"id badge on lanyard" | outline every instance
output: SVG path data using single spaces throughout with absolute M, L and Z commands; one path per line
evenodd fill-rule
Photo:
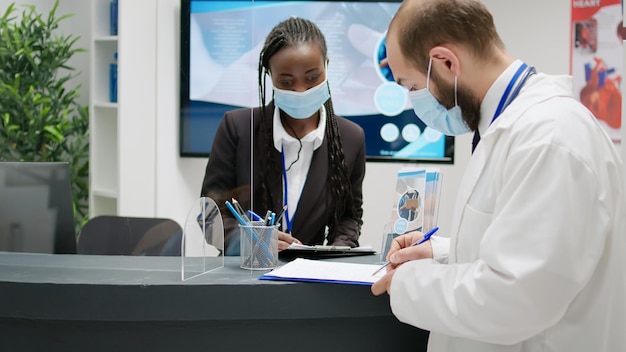
M 293 222 L 295 217 L 295 210 L 293 213 L 293 218 L 289 216 L 288 195 L 288 183 L 287 178 L 285 160 L 284 151 L 281 147 L 282 168 L 283 172 L 283 191 L 284 199 L 283 206 L 288 206 L 284 213 L 285 222 L 287 227 L 286 232 L 290 234 L 292 233 Z

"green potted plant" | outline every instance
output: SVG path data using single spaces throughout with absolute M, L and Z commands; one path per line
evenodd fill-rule
M 0 19 L 0 161 L 62 161 L 70 163 L 74 209 L 77 231 L 88 218 L 88 169 L 89 125 L 88 109 L 77 102 L 80 86 L 71 87 L 72 78 L 79 74 L 66 64 L 74 54 L 85 51 L 74 46 L 79 37 L 71 35 L 57 35 L 56 31 L 60 22 L 72 15 L 55 16 L 60 0 L 56 0 L 53 7 L 46 17 L 38 13 L 33 5 L 24 5 L 24 10 L 19 17 L 14 3 L 9 6 Z

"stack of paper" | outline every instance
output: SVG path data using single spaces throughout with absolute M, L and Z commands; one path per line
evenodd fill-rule
M 363 285 L 370 285 L 379 280 L 386 273 L 385 269 L 373 276 L 373 274 L 381 265 L 323 261 L 298 258 L 258 278 L 261 280 L 274 280 L 291 281 L 316 282 Z

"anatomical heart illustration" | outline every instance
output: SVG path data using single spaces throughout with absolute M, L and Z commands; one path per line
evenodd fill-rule
M 580 90 L 580 100 L 597 118 L 603 121 L 613 129 L 617 129 L 621 127 L 621 107 L 622 97 L 620 89 L 621 75 L 617 74 L 614 68 L 608 68 L 604 62 L 598 58 L 594 58 L 594 66 L 590 63 L 585 64 L 585 79 L 587 84 Z
M 607 0 L 603 1 L 572 1 L 571 68 L 573 91 L 584 105 L 592 112 L 614 142 L 621 142 L 621 123 L 622 99 L 621 84 L 624 58 L 622 45 L 625 31 L 623 27 L 622 8 L 621 0 Z

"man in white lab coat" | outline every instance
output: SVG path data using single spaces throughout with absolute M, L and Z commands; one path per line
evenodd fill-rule
M 491 352 L 496 351 L 586 352 L 597 351 L 615 352 L 626 351 L 626 215 L 623 165 L 615 147 L 593 115 L 573 97 L 570 77 L 536 73 L 533 67 L 511 57 L 506 51 L 495 29 L 492 17 L 484 5 L 472 0 L 405 0 L 389 27 L 387 38 L 388 63 L 397 82 L 410 90 L 409 96 L 417 115 L 429 126 L 451 136 L 475 130 L 475 147 L 461 184 L 449 238 L 436 236 L 418 246 L 410 246 L 423 236 L 417 232 L 394 239 L 388 258 L 392 263 L 386 275 L 371 287 L 374 294 L 389 293 L 392 310 L 399 320 L 430 331 L 429 351 Z

